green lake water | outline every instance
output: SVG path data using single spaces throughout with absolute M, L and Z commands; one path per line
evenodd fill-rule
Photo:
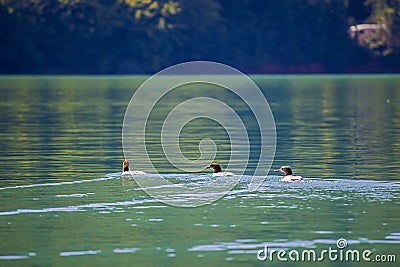
M 163 153 L 160 132 L 165 116 L 180 102 L 194 97 L 209 96 L 228 104 L 244 119 L 251 145 L 249 162 L 233 162 L 231 171 L 236 172 L 246 164 L 245 174 L 237 185 L 226 195 L 212 204 L 193 208 L 185 208 L 170 206 L 146 194 L 132 179 L 122 180 L 120 175 L 124 157 L 121 136 L 125 111 L 134 92 L 147 77 L 141 76 L 104 76 L 36 77 L 2 76 L 0 80 L 0 200 L 0 266 L 318 266 L 397 266 L 400 259 L 400 76 L 251 76 L 268 101 L 275 120 L 277 146 L 272 168 L 288 165 L 305 178 L 304 183 L 286 183 L 278 180 L 282 177 L 271 171 L 267 174 L 263 183 L 255 192 L 248 189 L 261 147 L 258 129 L 248 107 L 237 101 L 237 96 L 222 88 L 192 85 L 176 89 L 163 99 L 150 115 L 146 137 L 150 157 L 157 171 L 173 183 L 198 184 L 211 179 L 209 171 L 186 173 L 170 163 Z M 181 131 L 180 148 L 187 159 L 195 160 L 200 156 L 199 142 L 206 138 L 213 139 L 218 150 L 215 160 L 224 167 L 228 164 L 231 148 L 227 132 L 217 123 L 203 118 L 191 121 Z M 370 262 L 340 259 L 329 259 L 328 254 L 319 262 L 293 260 L 287 255 L 292 251 L 314 250 L 318 256 L 329 247 L 345 254 L 347 250 L 371 251 Z M 256 256 L 266 247 L 271 250 L 285 250 L 287 262 L 280 261 L 275 253 L 272 260 L 261 261 Z M 337 241 L 345 238 L 347 246 L 339 249 Z M 178 200 L 185 201 L 185 195 L 176 195 Z M 389 262 L 378 263 L 379 258 Z M 132 163 L 136 170 L 141 167 Z

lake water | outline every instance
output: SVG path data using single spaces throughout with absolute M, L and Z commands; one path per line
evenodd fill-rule
M 308 266 L 313 263 L 297 259 L 295 251 L 314 250 L 318 259 L 322 250 L 335 249 L 338 257 L 350 250 L 371 250 L 369 266 L 376 266 L 378 258 L 388 261 L 381 266 L 397 266 L 400 259 L 400 76 L 251 76 L 269 102 L 276 124 L 276 154 L 272 166 L 291 165 L 296 173 L 306 178 L 304 183 L 287 183 L 278 181 L 282 177 L 270 171 L 261 186 L 251 193 L 248 189 L 260 150 L 260 133 L 247 107 L 237 102 L 235 96 L 223 89 L 191 86 L 178 89 L 163 100 L 150 116 L 146 141 L 150 157 L 157 171 L 172 183 L 197 185 L 212 178 L 207 170 L 186 173 L 168 162 L 160 141 L 160 131 L 165 117 L 172 108 L 184 100 L 202 96 L 215 97 L 232 106 L 244 119 L 251 144 L 249 162 L 233 162 L 230 171 L 237 172 L 246 163 L 245 175 L 229 193 L 213 204 L 192 208 L 183 208 L 168 205 L 146 194 L 132 179 L 122 180 L 120 175 L 123 152 L 121 136 L 125 111 L 134 92 L 147 77 L 142 76 L 86 77 L 20 77 L 2 76 L 0 80 L 0 125 L 1 129 L 0 150 L 0 266 L 284 266 Z M 229 135 L 219 124 L 209 120 L 193 120 L 181 131 L 180 148 L 187 159 L 196 160 L 200 155 L 198 143 L 205 138 L 212 138 L 218 149 L 215 160 L 225 167 L 230 159 Z M 364 266 L 367 262 L 330 258 L 325 254 L 317 264 L 325 266 Z M 266 247 L 270 256 L 271 250 L 285 250 L 287 262 L 283 262 L 272 252 L 272 258 L 262 261 L 256 257 Z M 179 201 L 186 201 L 185 195 L 176 195 Z M 347 247 L 341 247 L 345 239 Z

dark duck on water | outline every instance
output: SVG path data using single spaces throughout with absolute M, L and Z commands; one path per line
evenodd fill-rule
M 235 174 L 231 172 L 222 172 L 222 170 L 219 164 L 215 163 L 211 163 L 209 166 L 205 166 L 205 168 L 212 168 L 214 171 L 212 176 L 214 177 L 223 176 L 234 176 Z
M 282 166 L 279 169 L 273 170 L 277 172 L 282 172 L 286 175 L 281 179 L 281 181 L 290 182 L 303 182 L 304 180 L 302 176 L 294 176 L 292 170 L 290 166 Z
M 131 171 L 129 167 L 129 163 L 128 160 L 124 160 L 123 163 L 122 175 L 145 175 L 146 173 L 142 171 Z

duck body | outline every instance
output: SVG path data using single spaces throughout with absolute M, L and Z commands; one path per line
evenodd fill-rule
M 279 181 L 286 182 L 302 182 L 305 180 L 301 177 L 303 176 L 286 175 Z
M 286 174 L 285 175 L 280 181 L 285 182 L 304 182 L 304 180 L 302 176 L 293 175 L 293 174 L 292 170 L 290 166 L 282 166 L 278 169 L 274 171 L 278 172 L 282 172 Z
M 129 169 L 129 162 L 126 160 L 124 160 L 123 164 L 123 168 L 121 176 L 131 176 L 146 175 L 146 172 L 142 171 L 136 171 L 138 170 L 132 171 Z
M 204 167 L 207 168 L 212 168 L 214 171 L 212 175 L 212 177 L 219 177 L 230 176 L 234 176 L 235 174 L 231 172 L 223 172 L 219 164 L 215 163 L 213 163 L 208 166 Z
M 235 174 L 231 172 L 217 172 L 219 173 L 214 173 L 213 172 L 212 177 L 216 177 L 229 176 L 234 176 Z
M 146 175 L 146 172 L 140 171 L 124 171 L 126 172 L 122 172 L 121 176 L 131 176 Z

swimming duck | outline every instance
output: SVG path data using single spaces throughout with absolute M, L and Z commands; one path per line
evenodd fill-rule
M 290 166 L 282 166 L 278 169 L 273 171 L 280 172 L 286 173 L 285 174 L 285 176 L 279 181 L 290 182 L 302 182 L 305 180 L 301 177 L 303 176 L 294 176 L 292 170 Z
M 123 162 L 123 166 L 122 175 L 128 174 L 133 175 L 145 175 L 146 173 L 142 171 L 130 171 L 129 167 L 129 163 L 128 160 L 124 160 Z
M 214 163 L 209 164 L 211 165 L 204 167 L 208 169 L 209 168 L 213 168 L 214 172 L 212 176 L 214 177 L 227 176 L 234 176 L 235 174 L 231 172 L 222 172 L 222 170 L 219 164 L 215 163 Z

